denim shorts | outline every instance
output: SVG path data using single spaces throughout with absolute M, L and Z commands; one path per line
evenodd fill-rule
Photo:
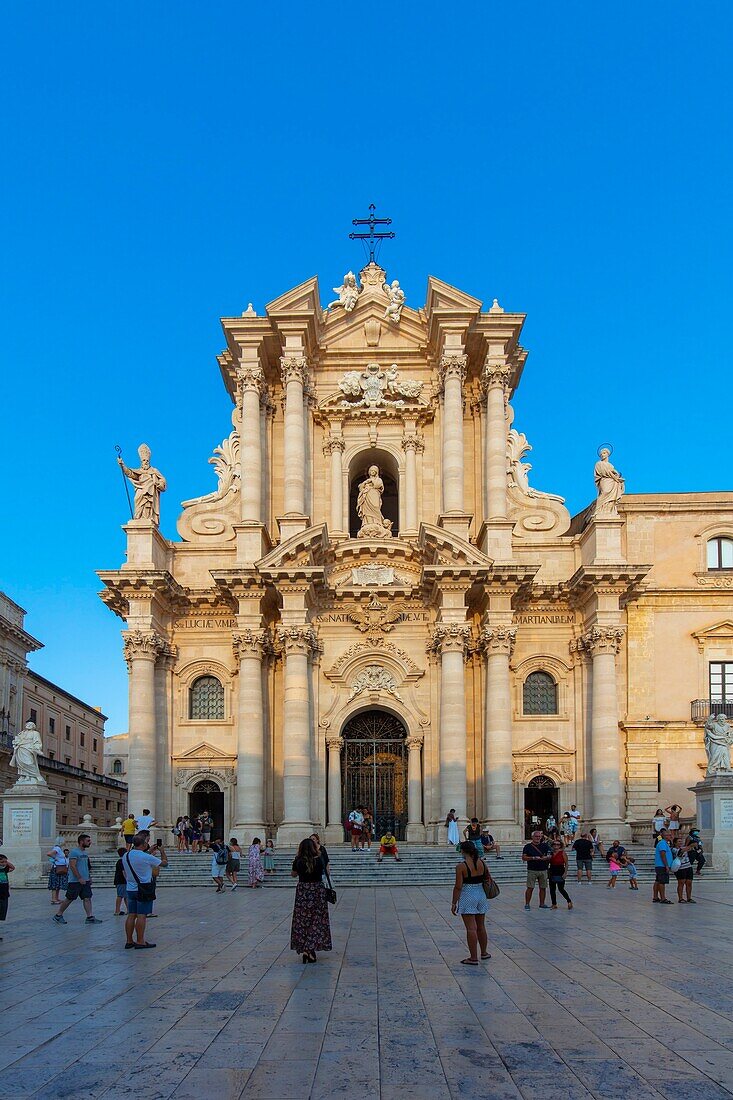
M 140 916 L 149 916 L 152 912 L 154 901 L 139 901 L 137 895 L 137 891 L 131 893 L 128 889 L 126 897 L 128 909 L 128 914 Z
M 126 884 L 120 884 L 116 886 L 116 894 L 118 898 L 126 898 L 126 893 L 127 891 Z

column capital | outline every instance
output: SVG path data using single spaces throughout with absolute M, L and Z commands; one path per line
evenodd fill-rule
M 495 388 L 501 388 L 506 397 L 510 391 L 513 372 L 511 365 L 504 360 L 494 361 L 487 358 L 484 364 L 481 374 L 481 384 L 485 394 Z
M 298 626 L 278 626 L 277 631 L 277 639 L 285 654 L 286 658 L 291 655 L 309 655 L 321 652 L 321 646 L 316 632 L 312 626 L 306 624 Z
M 326 734 L 325 742 L 330 752 L 339 752 L 343 749 L 345 742 L 343 737 L 335 733 Z
M 164 642 L 158 658 L 158 664 L 166 670 L 171 671 L 176 665 L 180 652 L 177 646 Z
M 624 636 L 624 630 L 617 627 L 606 627 L 594 626 L 576 641 L 592 658 L 600 654 L 611 654 L 615 656 L 619 651 L 621 642 Z
M 405 452 L 410 451 L 422 453 L 424 450 L 424 442 L 422 437 L 417 433 L 406 433 L 402 436 L 402 447 Z
M 439 623 L 433 629 L 428 646 L 428 651 L 434 653 L 459 652 L 464 655 L 471 638 L 471 628 L 469 624 L 457 623 Z
M 440 386 L 441 390 L 445 385 L 448 378 L 457 377 L 462 385 L 465 379 L 468 358 L 466 354 L 453 351 L 444 353 L 440 358 L 438 365 L 438 373 Z
M 309 378 L 308 361 L 305 356 L 282 356 L 280 359 L 280 369 L 283 386 L 287 387 L 288 383 L 292 381 L 299 381 L 305 388 Z
M 406 746 L 410 752 L 415 751 L 419 751 L 422 747 L 424 742 L 424 738 L 422 734 L 414 734 L 407 737 L 405 742 Z
M 259 629 L 245 628 L 232 634 L 232 643 L 235 658 L 239 666 L 243 658 L 254 656 L 261 660 L 266 654 L 270 646 L 270 635 L 267 629 Z
M 323 446 L 323 451 L 324 455 L 330 455 L 335 452 L 339 452 L 343 453 L 345 449 L 345 442 L 343 438 L 338 436 L 330 435 L 325 439 Z
M 135 659 L 146 659 L 154 662 L 166 647 L 166 642 L 160 635 L 153 631 L 144 631 L 139 629 L 123 632 L 123 650 L 124 658 L 128 665 Z
M 253 392 L 257 394 L 258 399 L 261 398 L 266 389 L 264 374 L 260 366 L 247 362 L 241 362 L 237 365 L 236 374 L 238 395 L 240 404 L 245 392 Z
M 511 658 L 516 641 L 517 629 L 509 626 L 500 626 L 498 627 L 484 627 L 480 634 L 480 643 L 483 650 L 488 656 L 499 654 Z

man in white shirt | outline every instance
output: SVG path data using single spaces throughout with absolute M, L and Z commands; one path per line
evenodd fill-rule
M 145 808 L 142 813 L 137 818 L 138 831 L 150 830 L 152 826 L 157 825 L 157 822 L 149 809 Z
M 126 881 L 128 914 L 125 923 L 126 944 L 124 949 L 153 949 L 156 945 L 145 940 L 145 931 L 147 919 L 152 912 L 154 896 L 148 900 L 143 900 L 139 897 L 140 887 L 153 883 L 158 874 L 160 866 L 167 866 L 167 857 L 160 840 L 155 849 L 155 855 L 146 850 L 148 838 L 145 833 L 138 832 L 133 839 L 132 848 L 122 858 L 122 866 Z
M 351 848 L 352 852 L 359 850 L 359 844 L 363 850 L 363 832 L 364 818 L 363 814 L 359 808 L 355 808 L 349 815 L 349 823 L 351 835 Z

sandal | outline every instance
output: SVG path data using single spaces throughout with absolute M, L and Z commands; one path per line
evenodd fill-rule
M 479 965 L 477 960 L 473 960 L 468 958 L 460 961 L 462 965 L 466 965 L 477 966 Z
M 143 944 L 136 943 L 133 945 L 135 949 L 148 949 L 155 948 L 157 944 L 147 942 L 141 943 Z
M 489 953 L 481 955 L 481 959 L 483 960 L 487 960 L 491 958 L 491 955 L 492 954 Z

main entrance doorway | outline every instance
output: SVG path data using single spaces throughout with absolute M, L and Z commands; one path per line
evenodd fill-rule
M 189 796 L 189 815 L 192 819 L 207 809 L 213 821 L 213 826 L 211 839 L 220 838 L 226 841 L 229 838 L 224 836 L 224 795 L 214 780 L 201 780 L 194 786 Z
M 377 839 L 389 830 L 400 840 L 404 839 L 407 822 L 407 753 L 405 742 L 407 732 L 403 723 L 395 716 L 385 711 L 375 710 L 358 714 L 348 722 L 343 731 L 344 745 L 342 763 L 342 805 L 345 818 L 357 805 L 371 809 L 375 824 L 375 835 Z
M 528 786 L 524 792 L 524 803 L 525 837 L 529 838 L 536 827 L 544 830 L 546 820 L 551 814 L 558 820 L 558 789 L 553 780 L 545 775 L 538 775 L 530 780 Z

